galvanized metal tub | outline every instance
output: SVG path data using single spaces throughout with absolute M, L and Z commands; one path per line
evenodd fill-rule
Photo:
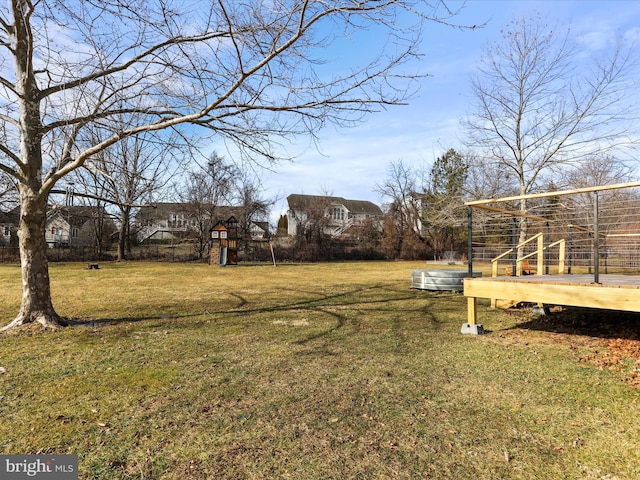
M 452 270 L 440 269 L 438 270 L 412 270 L 412 277 L 411 288 L 426 290 L 441 291 L 450 291 L 463 292 L 463 279 L 470 276 L 467 270 Z M 473 271 L 473 277 L 481 277 L 483 272 Z

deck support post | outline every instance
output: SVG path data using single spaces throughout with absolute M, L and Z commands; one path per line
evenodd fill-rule
M 477 297 L 467 297 L 467 323 L 463 323 L 461 329 L 461 334 L 481 335 L 485 333 L 482 325 L 477 324 Z
M 511 233 L 512 251 L 513 249 L 512 256 L 512 276 L 520 276 L 520 272 L 518 272 L 518 235 L 517 230 L 518 230 L 516 217 L 512 217 L 512 229 Z M 522 264 L 520 262 L 520 267 Z
M 545 243 L 547 247 L 544 253 L 544 273 L 549 276 L 550 264 L 550 250 L 549 245 L 551 244 L 550 237 L 550 225 L 547 220 L 545 231 Z
M 599 220 L 598 216 L 599 206 L 599 201 L 598 191 L 594 191 L 594 218 L 593 241 L 593 253 L 594 261 L 593 259 L 594 271 L 594 283 L 598 284 L 599 283 Z
M 473 225 L 472 218 L 472 207 L 468 205 L 467 210 L 467 218 L 468 240 L 468 244 L 467 246 L 468 250 L 467 257 L 468 271 L 468 275 L 471 279 L 473 276 L 473 259 L 472 261 L 473 253 L 473 248 L 472 229 Z
M 568 269 L 567 273 L 572 275 L 573 248 L 572 229 L 571 225 L 569 225 L 568 238 Z

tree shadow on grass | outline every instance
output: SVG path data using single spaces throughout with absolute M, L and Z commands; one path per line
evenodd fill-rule
M 239 317 L 254 314 L 271 314 L 275 315 L 297 311 L 308 311 L 326 315 L 335 319 L 331 326 L 319 332 L 313 333 L 295 343 L 302 344 L 327 336 L 344 327 L 347 318 L 339 309 L 355 309 L 359 316 L 365 317 L 369 314 L 383 315 L 388 314 L 392 324 L 398 324 L 398 316 L 417 315 L 430 324 L 438 326 L 440 322 L 432 311 L 434 304 L 433 299 L 429 299 L 426 305 L 422 296 L 417 295 L 412 291 L 397 290 L 383 284 L 356 288 L 341 292 L 311 291 L 302 291 L 298 289 L 282 292 L 282 299 L 291 298 L 291 302 L 286 302 L 263 306 L 256 302 L 251 302 L 239 294 L 233 293 L 228 294 L 237 301 L 233 306 L 217 310 L 206 310 L 190 313 L 137 316 L 125 316 L 117 318 L 93 319 L 68 319 L 70 326 L 96 328 L 103 326 L 148 321 L 172 321 L 200 317 L 208 321 L 213 316 Z M 392 302 L 410 302 L 419 301 L 418 305 L 412 305 L 408 308 L 398 309 Z M 308 295 L 312 298 L 299 299 L 301 295 Z

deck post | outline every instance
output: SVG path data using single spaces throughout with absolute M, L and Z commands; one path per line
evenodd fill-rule
M 598 284 L 599 283 L 599 220 L 598 215 L 599 207 L 598 203 L 599 198 L 597 190 L 594 193 L 594 221 L 593 238 L 594 276 L 594 283 Z
M 513 251 L 512 256 L 513 257 L 512 264 L 512 276 L 518 275 L 517 269 L 518 249 L 517 223 L 516 217 L 512 217 L 512 247 Z
M 573 247 L 572 234 L 572 228 L 569 224 L 568 241 L 568 274 L 572 274 Z
M 477 322 L 477 301 L 476 297 L 467 297 L 467 303 L 468 311 L 467 320 L 469 325 L 475 325 Z
M 467 323 L 463 323 L 461 329 L 461 334 L 474 335 L 481 335 L 485 333 L 483 326 L 477 323 L 477 297 L 467 297 Z
M 606 274 L 610 273 L 608 271 L 608 262 L 607 241 L 607 237 L 605 234 L 603 237 L 603 250 L 604 268 L 604 273 Z
M 594 235 L 590 232 L 587 233 L 589 240 L 589 244 L 591 247 L 589 251 L 589 263 L 587 272 L 590 275 L 594 274 L 593 273 L 593 240 L 592 235 Z
M 537 259 L 536 274 L 541 275 L 545 274 L 545 263 L 546 263 L 546 274 L 549 274 L 549 268 L 548 264 L 545 260 L 546 256 L 548 253 L 549 249 L 548 247 L 549 243 L 547 243 L 547 249 L 545 253 L 544 240 L 543 235 L 539 235 L 537 241 Z
M 467 261 L 468 265 L 468 275 L 471 279 L 473 276 L 473 263 L 472 258 L 473 252 L 472 229 L 472 207 L 468 205 L 467 210 L 467 214 L 468 244 L 468 251 L 467 255 L 468 259 Z
M 547 276 L 550 272 L 549 273 L 550 265 L 550 250 L 549 246 L 551 242 L 550 241 L 550 226 L 548 221 L 546 222 L 545 237 L 545 243 L 547 246 L 544 256 L 544 261 L 545 265 L 544 267 L 545 273 Z

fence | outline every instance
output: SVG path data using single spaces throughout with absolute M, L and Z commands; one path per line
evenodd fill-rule
M 5 263 L 20 263 L 20 258 L 19 251 L 18 247 L 0 246 L 0 263 L 4 264 Z
M 181 262 L 208 261 L 208 251 L 204 252 L 201 258 L 194 243 L 189 242 L 172 244 L 154 244 L 138 246 L 133 246 L 127 254 L 127 260 Z M 50 262 L 77 262 L 116 261 L 118 252 L 112 247 L 98 254 L 93 247 L 67 246 L 48 247 L 47 257 Z M 255 262 L 266 261 L 271 261 L 271 255 L 268 243 L 264 241 L 248 241 L 241 243 L 239 253 L 239 261 Z M 0 264 L 20 264 L 19 248 L 10 246 L 0 246 Z

